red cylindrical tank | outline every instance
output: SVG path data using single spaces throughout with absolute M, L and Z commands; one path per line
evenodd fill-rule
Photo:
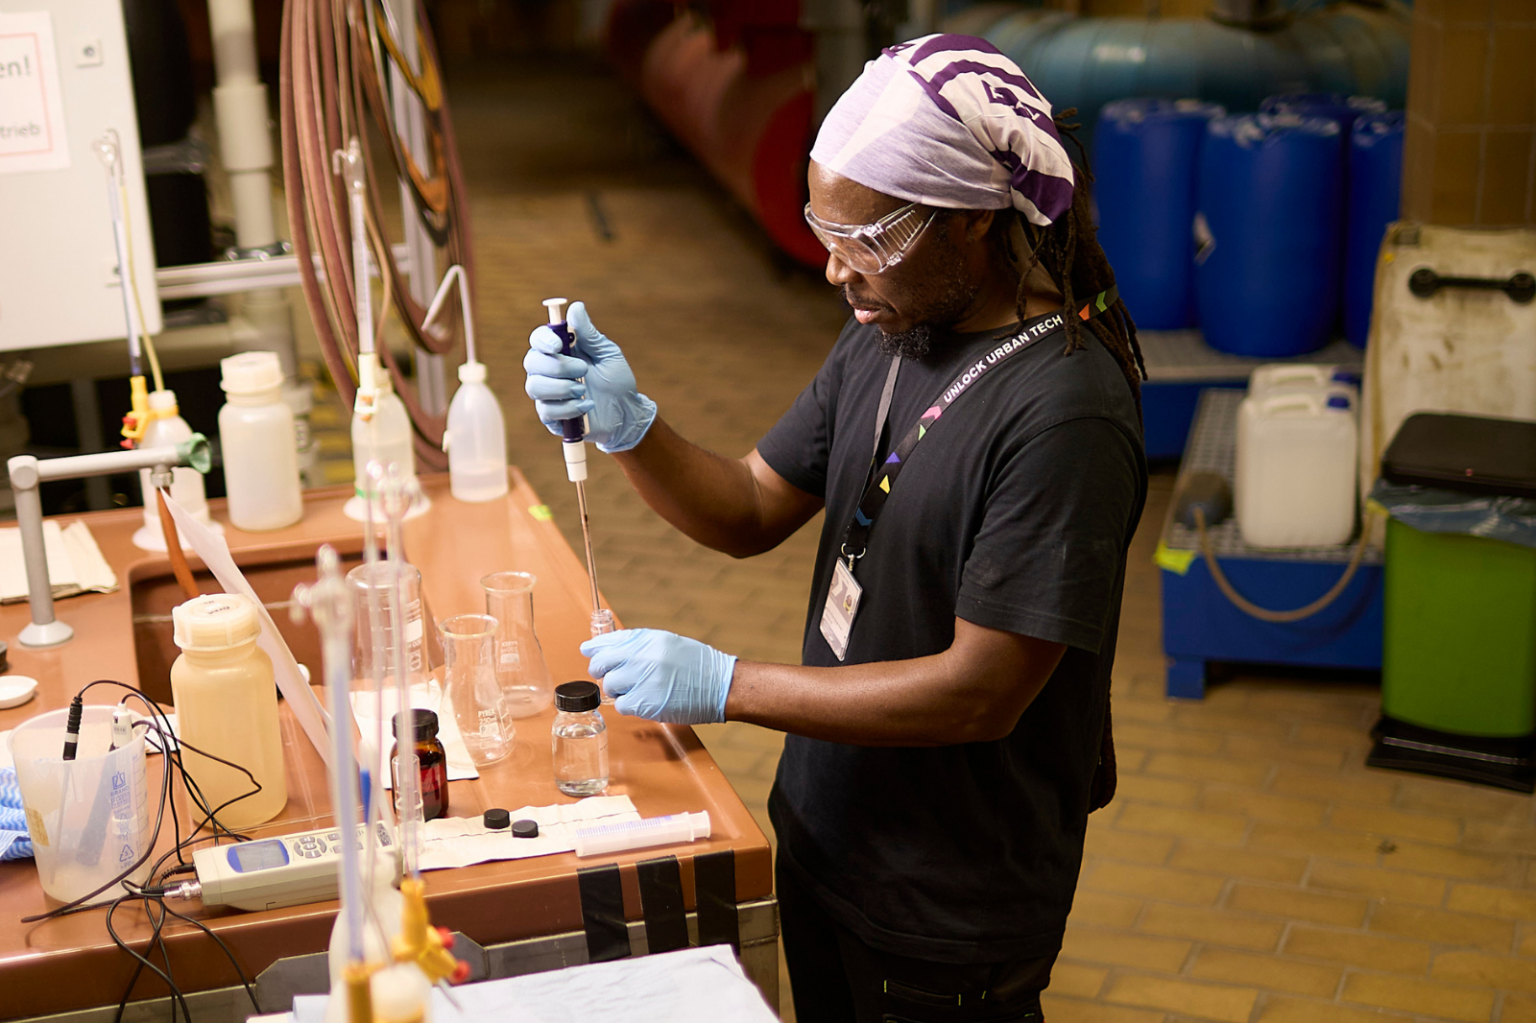
M 805 225 L 802 211 L 806 200 L 805 176 L 810 144 L 814 94 L 814 68 L 811 36 L 792 25 L 729 23 L 734 44 L 721 47 L 716 27 L 694 14 L 682 12 L 650 39 L 636 68 L 634 28 L 655 25 L 656 0 L 614 4 L 609 19 L 608 52 L 621 71 L 637 85 L 645 101 L 686 147 L 748 208 L 773 241 L 787 253 L 810 266 L 824 266 L 827 253 Z

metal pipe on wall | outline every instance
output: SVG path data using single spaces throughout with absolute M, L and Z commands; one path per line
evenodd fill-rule
M 217 81 L 212 93 L 222 161 L 228 174 L 234 210 L 237 249 L 243 254 L 270 256 L 282 254 L 273 207 L 271 172 L 274 162 L 266 88 L 261 81 L 252 0 L 207 0 Z M 285 378 L 284 399 L 295 415 L 299 463 L 308 484 L 317 460 L 317 450 L 307 426 L 313 400 L 308 388 L 298 380 L 298 361 L 292 308 L 282 290 L 262 289 L 245 293 L 240 310 L 257 332 L 256 348 L 277 353 Z

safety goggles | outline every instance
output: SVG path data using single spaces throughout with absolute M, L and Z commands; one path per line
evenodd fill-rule
M 832 224 L 813 215 L 809 202 L 804 209 L 805 219 L 818 240 L 852 270 L 862 275 L 876 275 L 901 262 L 907 251 L 937 215 L 937 210 L 924 210 L 916 203 L 909 203 L 871 224 L 853 225 Z

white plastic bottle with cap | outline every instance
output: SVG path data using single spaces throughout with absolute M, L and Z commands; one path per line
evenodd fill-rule
M 189 744 L 247 769 L 262 788 L 258 794 L 246 796 L 254 788 L 243 772 L 186 748 L 184 755 L 186 768 L 221 823 L 231 828 L 247 828 L 273 819 L 287 803 L 286 778 L 274 675 L 270 657 L 255 644 L 262 627 L 254 605 L 242 595 L 213 594 L 200 596 L 176 606 L 172 612 L 174 640 L 182 652 L 171 666 L 170 676 L 180 736 Z
M 277 354 L 256 350 L 221 359 L 222 383 L 228 401 L 219 413 L 219 427 L 231 525 L 246 531 L 275 530 L 292 524 L 303 516 L 293 413 L 282 397 L 283 375 Z
M 466 361 L 458 369 L 460 385 L 449 406 L 443 445 L 449 457 L 451 493 L 458 501 L 483 502 L 504 496 L 509 490 L 504 418 L 498 402 L 486 382 L 486 365 L 477 361 Z
M 193 436 L 190 426 L 180 417 L 175 393 L 168 389 L 149 392 L 148 403 L 152 415 L 139 446 L 144 448 L 182 444 Z M 202 474 L 190 467 L 175 467 L 170 496 L 197 520 L 217 532 L 222 532 L 222 526 L 210 519 Z M 165 541 L 149 469 L 139 471 L 142 495 L 144 500 L 143 524 L 133 537 L 134 544 L 143 550 L 166 551 Z
M 368 461 L 376 460 L 385 468 L 392 462 L 399 464 L 402 476 L 409 478 L 414 476 L 415 470 L 411 423 L 403 403 L 393 390 L 389 373 L 380 371 L 376 376 L 378 392 L 371 418 L 354 416 L 351 426 L 351 437 L 354 456 L 355 494 L 362 497 Z

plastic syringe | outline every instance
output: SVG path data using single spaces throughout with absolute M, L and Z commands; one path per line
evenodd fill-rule
M 582 857 L 689 842 L 711 836 L 711 823 L 707 812 L 686 813 L 640 820 L 581 828 L 574 832 L 573 840 L 576 856 Z
M 587 476 L 584 415 L 562 421 L 562 445 L 568 478 L 576 487 L 594 616 L 602 610 L 596 576 L 585 487 Z M 565 319 L 564 308 L 569 300 L 563 298 L 549 298 L 542 303 L 548 311 L 549 326 L 562 343 L 562 355 L 575 356 L 575 339 Z

